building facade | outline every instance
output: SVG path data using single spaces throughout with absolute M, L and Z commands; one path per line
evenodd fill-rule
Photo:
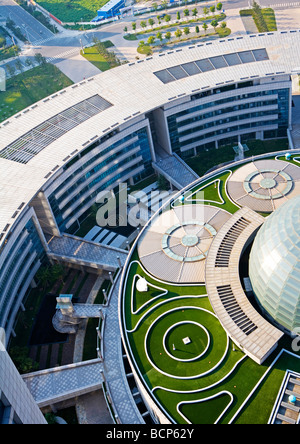
M 291 124 L 292 75 L 299 72 L 300 60 L 296 60 L 300 53 L 299 33 L 278 33 L 270 35 L 240 37 L 178 49 L 122 66 L 76 84 L 41 101 L 0 124 L 0 195 L 2 206 L 0 217 L 0 327 L 4 328 L 9 342 L 18 311 L 39 267 L 47 258 L 49 237 L 74 232 L 85 217 L 101 191 L 116 188 L 119 183 L 126 182 L 132 185 L 151 174 L 162 155 L 171 156 L 174 152 L 183 158 L 194 156 L 204 150 L 253 139 L 267 139 L 286 137 Z

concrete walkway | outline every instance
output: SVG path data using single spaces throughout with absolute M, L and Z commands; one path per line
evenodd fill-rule
M 275 10 L 275 14 L 277 26 L 277 30 L 281 31 L 285 30 L 298 29 L 300 28 L 300 7 L 296 8 L 276 9 Z
M 85 79 L 86 79 L 94 76 L 102 72 L 95 66 L 78 53 L 69 58 L 65 59 L 59 59 L 53 62 L 56 66 L 61 71 L 70 79 L 75 83 L 77 83 Z

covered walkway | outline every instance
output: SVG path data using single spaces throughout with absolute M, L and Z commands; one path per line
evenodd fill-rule
M 102 388 L 103 377 L 102 379 L 103 363 L 98 359 L 76 363 L 22 375 L 23 379 L 32 395 L 40 408 L 100 389 Z
M 91 268 L 107 271 L 114 271 L 123 266 L 126 260 L 128 252 L 125 250 L 113 247 L 92 242 L 73 236 L 66 234 L 64 234 L 60 237 L 53 236 L 48 243 L 48 256 L 59 261 L 87 266 Z

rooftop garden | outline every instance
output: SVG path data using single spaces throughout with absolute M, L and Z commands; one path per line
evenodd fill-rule
M 172 422 L 182 424 L 238 423 L 243 424 L 267 424 L 287 369 L 300 372 L 300 353 L 292 350 L 292 339 L 286 335 L 282 337 L 276 350 L 260 366 L 248 357 L 228 336 L 213 311 L 206 291 L 205 282 L 197 284 L 177 284 L 160 280 L 146 270 L 138 253 L 138 243 L 133 246 L 129 264 L 124 273 L 123 290 L 123 333 L 130 358 L 146 390 L 168 419 Z M 232 213 L 239 209 L 227 193 L 227 181 L 237 168 L 225 168 L 201 180 L 184 194 L 184 201 L 177 195 L 172 202 L 172 207 L 187 205 L 211 205 Z M 299 155 L 286 159 L 284 155 L 277 158 L 299 166 Z M 147 283 L 147 290 L 141 290 L 136 284 L 143 277 Z M 270 155 L 269 159 L 274 159 L 274 155 Z

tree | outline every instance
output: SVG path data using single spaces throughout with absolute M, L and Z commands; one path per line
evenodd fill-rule
M 40 282 L 44 291 L 46 288 L 49 284 L 51 280 L 51 277 L 49 269 L 47 266 L 44 266 L 40 268 L 36 275 L 37 278 Z
M 34 56 L 34 58 L 36 62 L 38 65 L 42 64 L 43 57 L 40 53 L 36 53 Z
M 212 14 L 216 13 L 215 12 L 215 6 L 213 5 L 214 6 L 210 6 L 210 8 L 209 8 Z
M 132 24 L 132 28 L 135 32 L 136 28 L 136 22 L 133 22 Z
M 203 8 L 203 13 L 205 16 L 206 18 L 209 12 L 209 9 L 206 7 Z
M 207 23 L 204 22 L 203 26 L 202 24 L 202 28 L 204 29 L 205 36 L 206 34 L 206 30 L 207 32 L 208 27 Z
M 168 23 L 171 19 L 171 15 L 167 14 L 164 19 L 166 19 L 164 20 Z
M 64 267 L 60 264 L 54 264 L 50 269 L 50 275 L 51 283 L 53 283 L 53 284 L 57 281 L 62 281 L 64 273 Z
M 177 20 L 180 20 L 180 13 L 181 12 L 177 11 Z
M 168 0 L 162 0 L 161 3 L 161 4 L 165 9 L 166 10 L 167 10 Z
M 143 28 L 145 28 L 147 25 L 146 21 L 141 21 L 140 26 Z
M 7 64 L 5 65 L 5 69 L 7 73 L 9 78 L 12 78 L 15 74 L 15 69 L 13 65 Z
M 189 16 L 189 11 L 190 10 L 186 9 L 183 11 L 184 15 L 185 16 L 187 16 L 185 17 Z
M 0 34 L 0 48 L 1 48 L 5 47 L 6 43 L 6 40 L 4 36 Z
M 191 32 L 190 31 L 189 27 L 185 27 L 183 31 L 185 35 L 187 35 Z
M 196 33 L 198 34 L 200 32 L 199 27 L 200 26 L 196 25 L 195 30 Z
M 158 6 L 158 5 L 155 1 L 152 5 L 152 6 L 155 12 L 156 10 L 157 12 Z
M 23 68 L 24 68 L 20 60 L 21 59 L 17 59 L 16 64 L 15 62 L 15 66 L 18 72 L 19 71 L 21 73 L 23 72 Z
M 198 12 L 197 8 L 195 8 L 192 10 L 192 14 L 195 18 L 198 14 Z
M 216 28 L 218 25 L 218 21 L 216 20 L 212 20 L 211 23 L 211 25 L 214 29 L 216 33 Z
M 182 31 L 178 28 L 175 32 L 175 36 L 178 38 L 180 38 L 182 35 Z
M 150 45 L 154 43 L 155 41 L 155 37 L 153 36 L 149 36 L 148 40 L 147 41 L 148 44 Z
M 221 28 L 224 29 L 226 28 L 227 24 L 224 20 L 220 25 Z
M 28 355 L 28 349 L 29 348 L 25 347 L 16 346 L 11 348 L 10 353 L 11 358 L 19 371 L 22 374 L 27 373 L 38 370 L 39 364 L 31 359 Z
M 218 4 L 217 2 L 216 9 L 219 11 L 221 11 L 223 6 L 221 2 L 219 2 Z
M 170 31 L 168 31 L 167 33 L 166 31 L 165 38 L 169 41 L 171 39 L 172 35 Z
M 149 17 L 148 22 L 151 27 L 153 27 L 154 23 L 155 23 L 154 19 L 150 18 Z
M 127 26 L 125 26 L 123 30 L 125 32 L 129 31 L 128 30 Z
M 30 58 L 26 58 L 25 65 L 30 69 L 33 65 L 33 64 Z
M 161 43 L 163 39 L 162 33 L 160 32 L 159 32 L 156 34 L 156 38 L 161 41 L 159 42 Z

